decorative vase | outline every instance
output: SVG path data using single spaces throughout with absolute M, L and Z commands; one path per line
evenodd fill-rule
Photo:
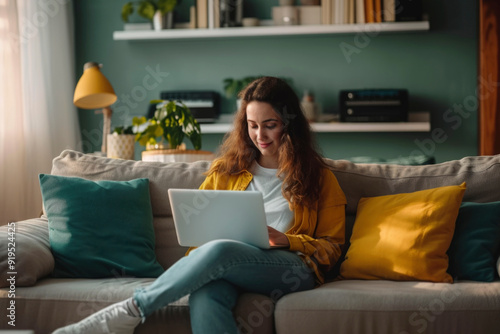
M 165 14 L 162 14 L 161 11 L 157 10 L 154 15 L 153 20 L 153 24 L 154 30 L 159 31 L 165 29 L 172 29 L 173 27 L 173 11 L 169 12 Z
M 124 135 L 112 134 L 107 134 L 107 157 L 110 158 L 125 159 L 130 160 L 134 160 L 135 135 L 131 134 Z

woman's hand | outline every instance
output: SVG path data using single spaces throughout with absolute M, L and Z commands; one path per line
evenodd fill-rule
M 290 247 L 290 244 L 285 234 L 273 228 L 268 226 L 268 230 L 269 236 L 270 245 L 276 247 L 276 246 L 288 248 Z

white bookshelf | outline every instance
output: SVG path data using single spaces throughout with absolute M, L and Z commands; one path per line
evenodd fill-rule
M 395 22 L 360 24 L 319 25 L 275 26 L 239 27 L 231 28 L 197 29 L 170 29 L 158 31 L 150 30 L 124 31 L 116 31 L 112 34 L 114 40 L 142 41 L 151 40 L 199 39 L 220 38 L 254 37 L 277 36 L 282 36 L 291 35 L 295 36 L 304 35 L 316 35 L 335 34 L 364 33 L 370 35 L 387 32 L 398 32 L 425 31 L 430 29 L 429 21 L 419 21 L 417 22 Z
M 313 131 L 321 133 L 348 132 L 431 132 L 430 116 L 430 112 L 410 112 L 408 122 L 324 122 L 310 123 Z M 226 133 L 232 129 L 232 124 L 230 123 L 230 119 L 226 118 L 219 123 L 201 124 L 201 134 L 222 134 Z

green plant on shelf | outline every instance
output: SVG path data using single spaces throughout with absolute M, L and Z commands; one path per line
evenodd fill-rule
M 229 78 L 224 79 L 223 82 L 225 94 L 227 98 L 237 98 L 238 93 L 250 83 L 260 77 L 258 76 L 248 76 L 241 79 L 237 79 Z
M 142 17 L 152 21 L 156 11 L 160 11 L 162 15 L 173 11 L 175 7 L 180 1 L 176 0 L 156 0 L 158 1 L 150 0 L 143 0 L 139 1 L 135 1 L 127 2 L 122 8 L 121 17 L 124 22 L 129 22 L 129 16 L 134 13 L 134 7 L 137 6 L 137 13 Z
M 195 150 L 200 150 L 202 145 L 201 131 L 200 126 L 188 107 L 179 101 L 174 101 L 154 100 L 149 103 L 157 104 L 157 109 L 153 117 L 148 120 L 144 117 L 134 117 L 133 122 L 133 126 L 137 128 L 135 140 L 141 145 L 145 146 L 150 145 L 155 145 L 166 139 L 170 149 L 176 149 L 183 146 L 184 138 L 188 138 L 193 145 Z
M 244 89 L 249 83 L 263 76 L 248 76 L 241 79 L 227 78 L 223 80 L 224 91 L 227 98 L 237 98 L 240 91 Z M 289 78 L 280 78 L 290 85 L 292 85 L 293 80 Z
M 127 135 L 134 134 L 134 127 L 132 126 L 124 127 L 126 126 L 119 126 L 115 127 L 112 133 L 115 134 L 115 133 L 118 135 Z M 134 117 L 134 119 L 136 118 L 138 117 Z

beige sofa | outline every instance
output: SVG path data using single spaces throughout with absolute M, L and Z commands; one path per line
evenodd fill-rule
M 314 290 L 290 294 L 282 298 L 275 304 L 267 297 L 256 294 L 243 294 L 234 313 L 242 333 L 395 333 L 498 333 L 500 326 L 500 280 L 492 282 L 459 281 L 452 284 L 411 281 L 367 280 L 333 280 Z M 115 277 L 94 279 L 70 278 L 54 278 L 50 276 L 54 266 L 49 244 L 47 217 L 42 217 L 15 223 L 15 255 L 15 274 L 9 274 L 7 243 L 9 230 L 7 225 L 0 227 L 0 266 L 1 272 L 0 309 L 8 315 L 0 317 L 0 329 L 33 329 L 38 334 L 49 333 L 56 328 L 75 322 L 108 305 L 131 296 L 135 288 L 149 284 L 154 279 L 146 278 Z M 463 201 L 484 202 L 500 201 L 500 156 L 486 157 L 468 157 L 460 160 L 425 166 L 410 166 L 355 164 L 350 162 L 327 160 L 345 192 L 348 201 L 346 234 L 349 241 L 359 198 L 406 192 L 468 182 Z M 185 248 L 178 246 L 167 196 L 168 188 L 197 188 L 204 178 L 203 174 L 209 166 L 209 162 L 183 163 L 167 163 L 115 160 L 87 155 L 72 151 L 65 151 L 53 161 L 52 175 L 73 176 L 94 180 L 129 180 L 137 178 L 148 178 L 154 219 L 155 253 L 160 264 L 166 269 L 185 253 Z M 188 298 L 182 299 L 155 313 L 136 329 L 136 333 L 190 333 Z

